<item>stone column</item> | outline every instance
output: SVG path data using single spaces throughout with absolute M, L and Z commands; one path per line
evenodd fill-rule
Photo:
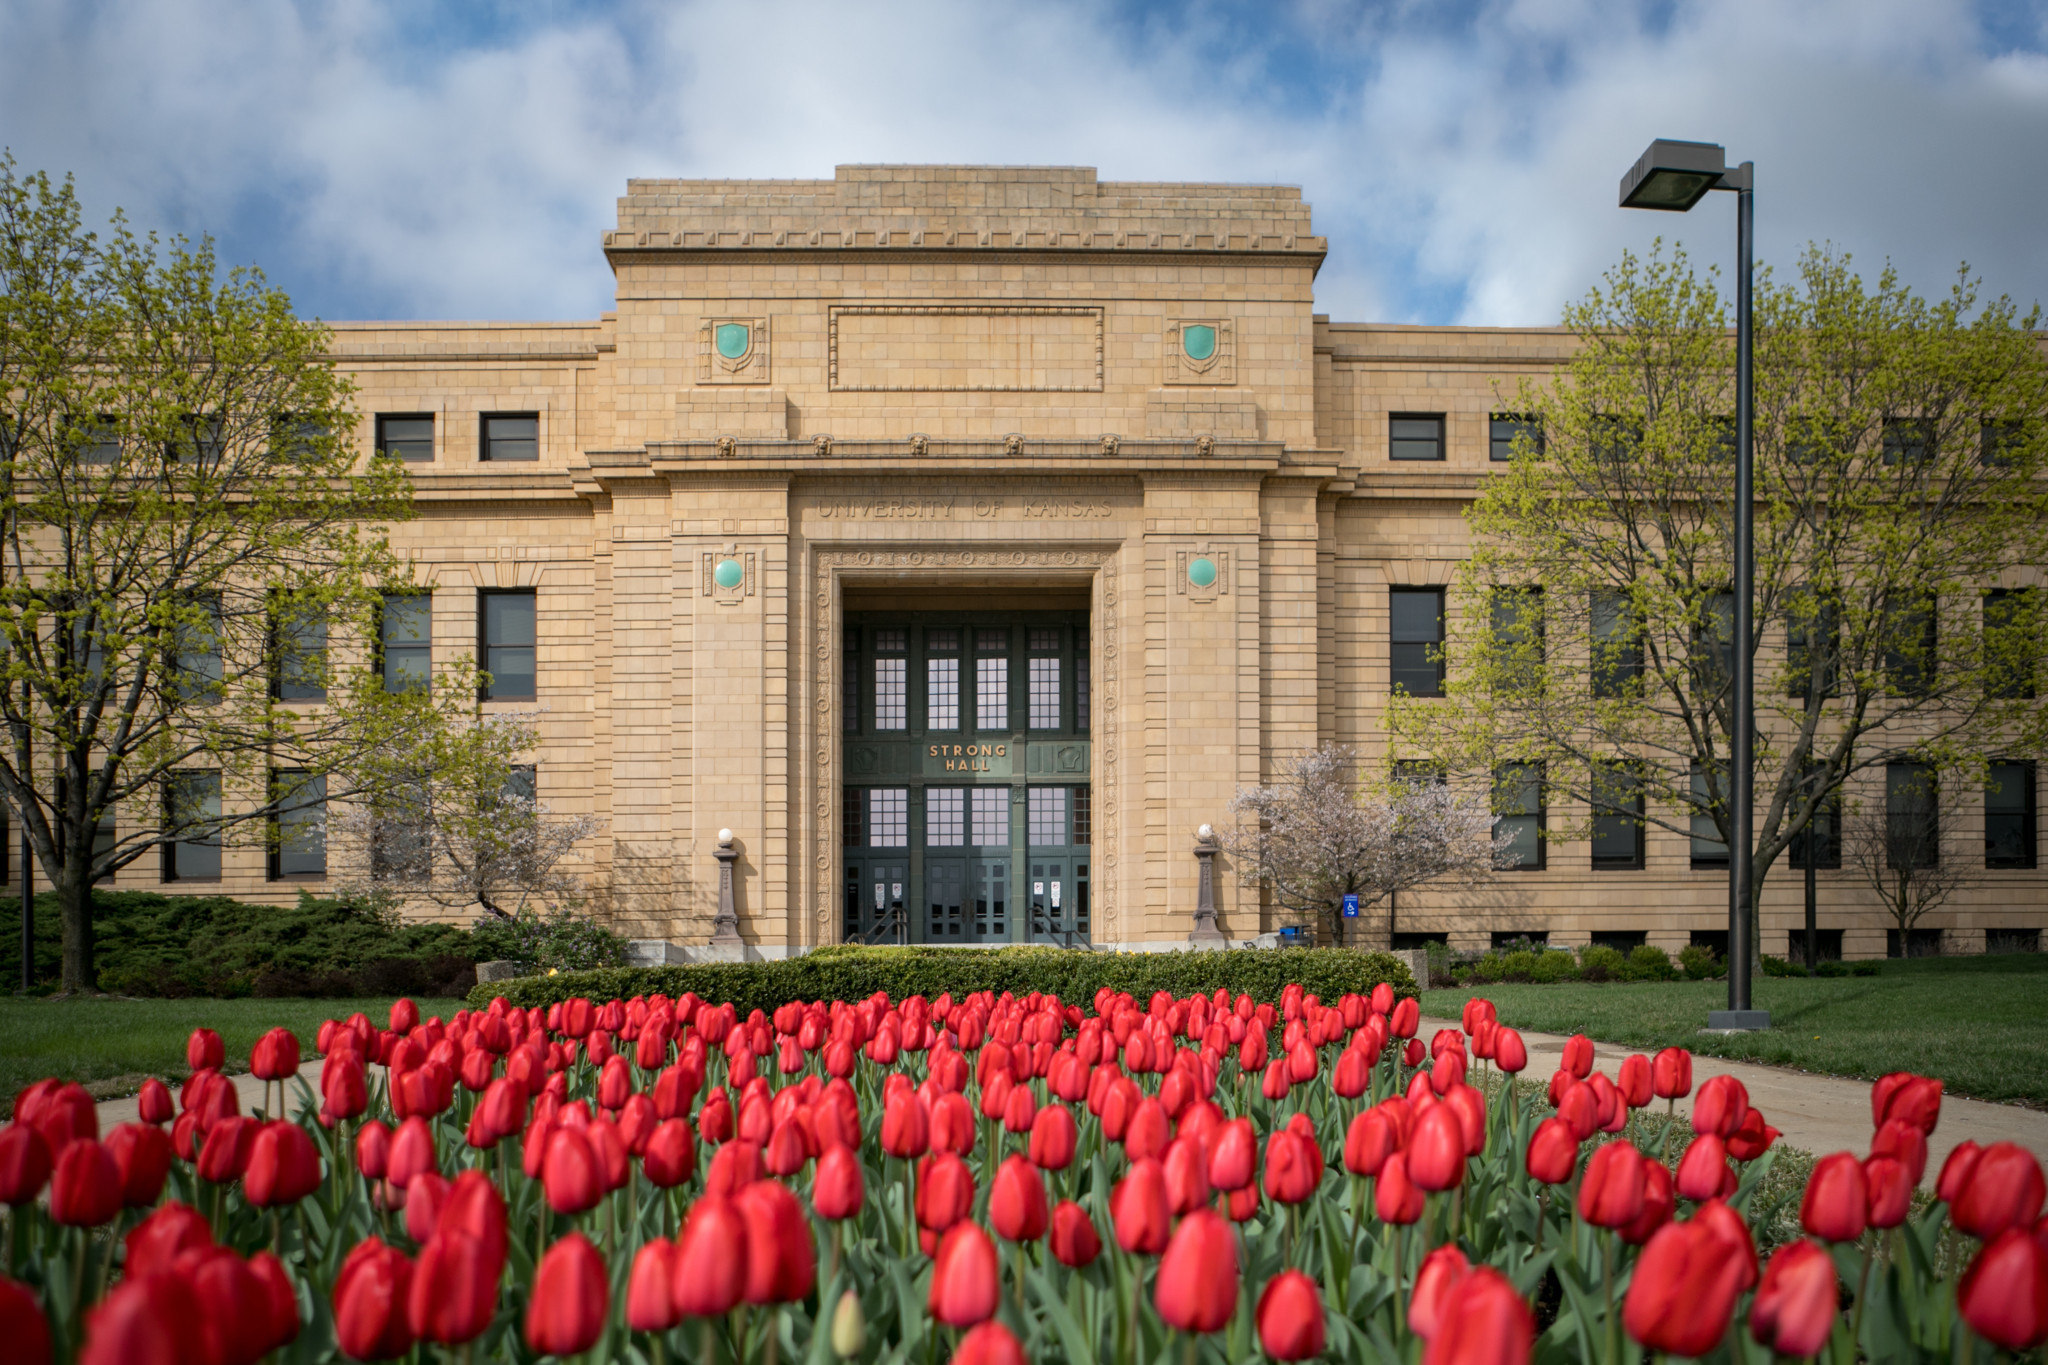
M 738 933 L 734 881 L 734 863 L 740 855 L 734 844 L 733 832 L 729 829 L 720 829 L 714 855 L 719 861 L 719 899 L 710 942 L 715 946 L 740 946 L 743 941 Z
M 1214 878 L 1214 860 L 1220 846 L 1210 825 L 1204 824 L 1199 829 L 1193 850 L 1198 863 L 1198 885 L 1194 927 L 1187 939 L 1192 944 L 1222 946 L 1226 941 L 1216 922 Z

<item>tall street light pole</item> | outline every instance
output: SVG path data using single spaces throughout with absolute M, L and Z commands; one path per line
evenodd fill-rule
M 1620 182 L 1621 207 L 1687 212 L 1712 189 L 1737 193 L 1737 299 L 1735 541 L 1733 700 L 1731 755 L 1732 816 L 1729 898 L 1728 1009 L 1710 1012 L 1708 1026 L 1712 1030 L 1743 1031 L 1769 1028 L 1769 1013 L 1752 1007 L 1750 948 L 1755 909 L 1752 903 L 1754 698 L 1753 693 L 1754 588 L 1753 475 L 1753 162 L 1729 169 L 1720 144 L 1656 139 Z

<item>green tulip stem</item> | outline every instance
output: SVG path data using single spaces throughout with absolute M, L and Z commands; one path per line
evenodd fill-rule
M 125 1209 L 117 1218 L 110 1232 L 107 1246 L 102 1260 L 98 1277 L 95 1283 L 95 1299 L 105 1293 L 110 1282 L 116 1250 L 121 1241 L 122 1225 L 126 1220 L 127 1215 Z
M 1606 1358 L 1610 1365 L 1621 1365 L 1620 1321 L 1615 1312 L 1614 1289 L 1614 1250 L 1611 1233 L 1601 1240 L 1602 1262 L 1606 1307 Z
M 1849 1344 L 1851 1352 L 1855 1351 L 1860 1334 L 1860 1322 L 1867 1295 L 1867 1289 L 1872 1258 L 1870 1252 L 1866 1251 L 1863 1256 L 1861 1269 L 1854 1303 L 1852 1309 L 1849 1327 Z
M 76 1229 L 77 1247 L 73 1280 L 73 1298 L 71 1317 L 73 1321 L 77 1322 L 84 1303 L 84 1286 L 90 1233 L 86 1228 Z

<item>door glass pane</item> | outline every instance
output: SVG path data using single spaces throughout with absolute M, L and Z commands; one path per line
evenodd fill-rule
M 971 789 L 972 821 L 972 842 L 978 846 L 1006 846 L 1009 842 L 1009 815 L 1010 795 L 1008 787 L 983 787 Z
M 903 788 L 877 789 L 868 791 L 868 822 L 869 846 L 877 848 L 899 848 L 908 846 L 908 790 Z
M 964 899 L 967 865 L 957 860 L 927 862 L 925 877 L 927 909 L 926 937 L 932 941 L 961 941 L 966 938 Z
M 956 788 L 942 789 L 935 788 L 926 790 L 926 842 L 928 847 L 960 847 L 965 845 L 965 789 Z
M 1033 787 L 1028 789 L 1028 842 L 1034 846 L 1061 846 L 1067 844 L 1067 789 L 1063 787 Z
M 983 939 L 1008 937 L 1007 913 L 1008 865 L 1006 859 L 978 863 L 975 916 L 977 936 Z

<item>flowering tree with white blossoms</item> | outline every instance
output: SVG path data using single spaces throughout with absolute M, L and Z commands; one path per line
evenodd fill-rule
M 1343 942 L 1342 901 L 1347 894 L 1359 896 L 1361 920 L 1400 890 L 1442 878 L 1476 881 L 1515 862 L 1509 834 L 1499 833 L 1485 793 L 1456 792 L 1445 781 L 1396 779 L 1379 785 L 1367 781 L 1354 748 L 1329 742 L 1283 763 L 1278 784 L 1240 789 L 1230 806 L 1240 825 L 1222 836 L 1226 849 L 1271 890 L 1278 904 L 1332 930 L 1331 941 Z

